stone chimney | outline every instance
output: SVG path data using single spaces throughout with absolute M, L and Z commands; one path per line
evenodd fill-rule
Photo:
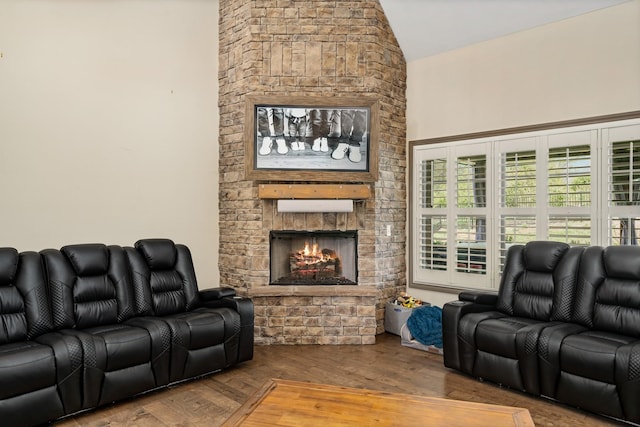
M 383 333 L 384 303 L 406 287 L 406 224 L 407 204 L 406 181 L 406 62 L 378 1 L 220 0 L 219 70 L 220 154 L 220 265 L 221 283 L 253 298 L 256 310 L 255 335 L 257 344 L 373 344 L 376 333 Z M 371 184 L 371 197 L 357 202 L 353 213 L 278 213 L 274 201 L 258 197 L 258 182 L 245 179 L 245 103 L 247 95 L 347 97 L 374 97 L 379 101 L 378 180 Z M 358 286 L 313 290 L 279 289 L 269 286 L 269 230 L 358 230 Z

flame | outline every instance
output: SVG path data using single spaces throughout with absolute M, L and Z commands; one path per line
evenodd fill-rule
M 295 280 L 302 280 L 311 282 L 322 281 L 332 278 L 340 277 L 342 274 L 342 263 L 338 254 L 333 248 L 321 248 L 322 243 L 318 243 L 312 238 L 307 241 L 297 241 L 289 254 L 289 266 L 290 276 Z
M 330 260 L 334 258 L 330 253 L 326 253 L 319 248 L 319 244 L 317 243 L 310 244 L 309 242 L 305 242 L 304 249 L 298 250 L 296 257 L 302 262 L 306 264 L 313 264 L 324 261 Z
M 307 242 L 305 242 L 305 246 L 303 250 L 302 249 L 302 254 L 305 256 L 311 256 L 313 257 L 322 255 L 317 243 L 314 243 L 310 249 L 310 244 Z

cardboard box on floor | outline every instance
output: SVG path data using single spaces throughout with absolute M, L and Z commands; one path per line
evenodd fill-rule
M 392 302 L 387 302 L 385 305 L 385 317 L 384 321 L 385 331 L 397 335 L 401 335 L 401 328 L 406 322 L 410 316 L 413 309 L 401 306 Z

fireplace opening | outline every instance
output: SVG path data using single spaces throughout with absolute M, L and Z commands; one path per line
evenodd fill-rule
M 270 231 L 270 285 L 357 285 L 357 231 L 345 231 Z

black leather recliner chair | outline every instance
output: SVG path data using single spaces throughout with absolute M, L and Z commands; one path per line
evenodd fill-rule
M 445 366 L 503 385 L 625 421 L 640 423 L 640 272 L 640 247 L 623 246 L 575 248 L 556 242 L 531 242 L 523 246 L 513 246 L 509 250 L 498 294 L 462 292 L 457 300 L 443 306 L 443 345 Z
M 460 302 L 446 305 L 443 314 L 443 328 L 455 328 L 444 333 L 443 340 L 446 366 L 460 370 L 476 377 L 486 378 L 504 385 L 533 394 L 539 394 L 537 343 L 540 333 L 553 322 L 570 320 L 569 302 L 575 281 L 575 270 L 578 266 L 583 248 L 570 248 L 567 244 L 556 242 L 532 242 L 524 246 L 520 245 L 512 246 L 508 252 L 497 296 L 484 295 L 480 298 L 491 299 L 491 306 L 479 307 L 472 302 L 476 295 L 469 293 L 462 293 Z
M 241 321 L 239 312 L 229 307 L 208 308 L 204 306 L 204 298 L 199 295 L 190 252 L 185 245 L 175 245 L 172 241 L 164 239 L 148 239 L 137 242 L 134 248 L 125 248 L 130 266 L 136 296 L 135 313 L 148 321 L 150 316 L 154 320 L 167 326 L 171 343 L 171 356 L 169 382 L 173 382 L 222 369 L 237 363 L 239 359 L 238 353 L 241 330 L 240 325 Z M 205 298 L 212 295 L 204 293 Z
M 14 248 L 0 248 L 0 424 L 10 426 L 34 425 L 60 417 L 69 411 L 74 412 L 80 409 L 81 357 L 80 341 L 53 331 L 53 322 L 47 296 L 46 282 L 39 255 L 34 252 L 18 253 Z
M 544 395 L 565 403 L 609 416 L 640 423 L 640 247 L 620 246 L 604 247 L 590 247 L 585 250 L 579 270 L 572 319 L 572 323 L 553 327 L 543 331 L 540 343 L 540 367 L 542 390 Z
M 134 293 L 131 283 L 124 251 L 121 247 L 98 244 L 67 245 L 60 250 L 49 249 L 41 252 L 49 283 L 55 329 L 66 335 L 74 336 L 81 343 L 83 361 L 81 410 L 91 408 L 128 397 L 164 384 L 156 382 L 156 376 L 162 378 L 163 372 L 155 372 L 154 368 L 160 370 L 169 363 L 157 363 L 158 357 L 171 350 L 159 334 L 154 341 L 148 330 L 125 323 L 134 316 Z

